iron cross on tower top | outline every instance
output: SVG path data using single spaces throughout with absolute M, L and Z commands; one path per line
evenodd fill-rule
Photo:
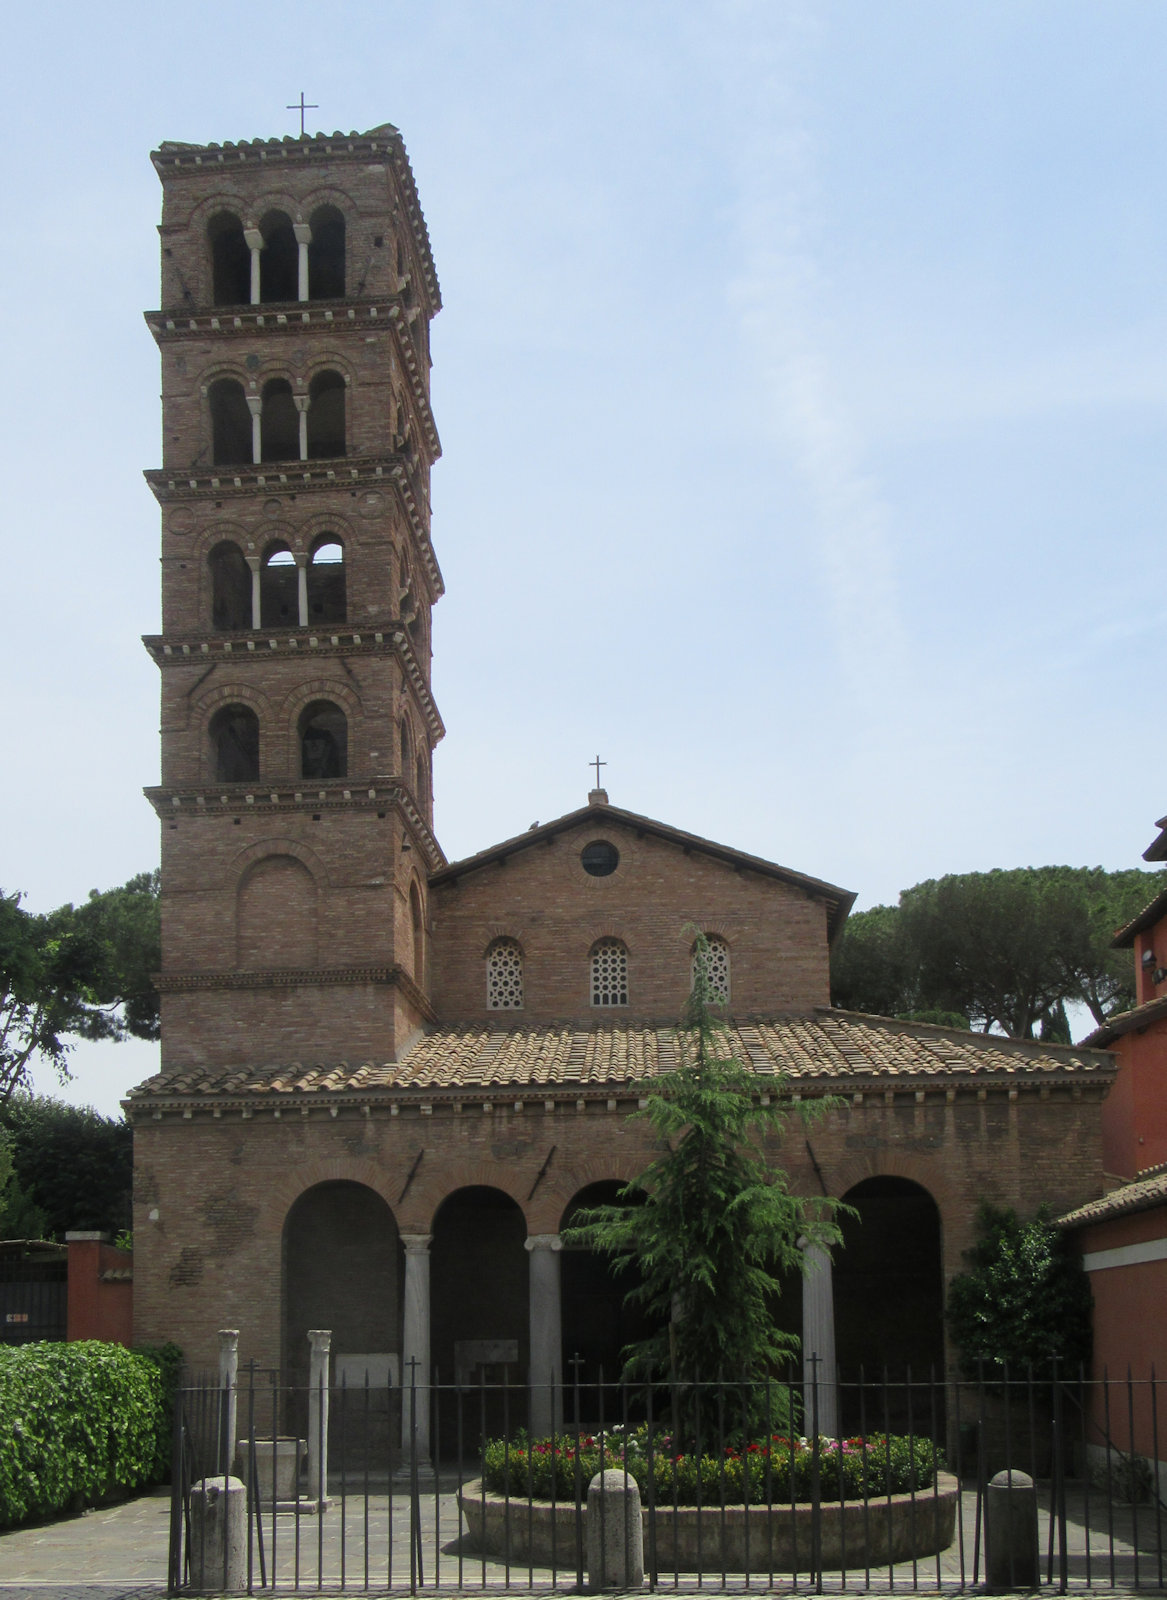
M 307 109 L 319 109 L 318 105 L 311 103 L 306 103 L 303 89 L 301 91 L 299 102 L 288 105 L 286 108 L 300 111 L 301 125 L 301 136 L 303 137 L 306 131 L 305 126 L 305 113 Z
M 596 767 L 596 787 L 598 790 L 601 786 L 600 768 L 604 765 L 609 764 L 605 761 L 601 761 L 598 755 L 589 765 Z

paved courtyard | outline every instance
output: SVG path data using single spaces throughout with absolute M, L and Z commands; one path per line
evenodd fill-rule
M 486 1561 L 468 1547 L 452 1486 L 422 1495 L 418 1539 L 412 1555 L 409 1498 L 388 1493 L 339 1496 L 323 1518 L 282 1513 L 263 1517 L 263 1561 L 269 1583 L 274 1570 L 280 1590 L 298 1585 L 306 1591 L 409 1592 L 412 1586 L 449 1593 L 552 1588 L 551 1571 Z M 115 1506 L 0 1535 L 0 1600 L 156 1600 L 165 1590 L 170 1511 L 169 1491 L 160 1490 Z M 1088 1521 L 1080 1495 L 1071 1494 L 1068 1504 L 1068 1577 L 1074 1593 L 1160 1590 L 1167 1567 L 1167 1514 L 1160 1529 L 1151 1510 L 1091 1505 Z M 960 1539 L 939 1558 L 872 1572 L 871 1589 L 932 1592 L 960 1588 L 962 1548 Z M 975 1495 L 966 1491 L 962 1503 L 965 1586 L 972 1589 L 976 1510 Z M 824 1591 L 850 1594 L 864 1587 L 865 1573 L 825 1574 Z M 575 1586 L 574 1551 L 567 1548 L 556 1586 L 567 1591 Z M 696 1578 L 661 1573 L 660 1589 L 695 1590 Z M 731 1590 L 767 1591 L 765 1574 L 727 1582 Z M 775 1575 L 775 1589 L 808 1588 L 805 1575 L 796 1586 L 788 1576 Z M 1043 1508 L 1040 1538 L 1044 1566 L 1050 1524 Z M 258 1545 L 254 1553 L 254 1585 L 260 1586 Z M 720 1575 L 705 1580 L 706 1591 L 719 1588 Z

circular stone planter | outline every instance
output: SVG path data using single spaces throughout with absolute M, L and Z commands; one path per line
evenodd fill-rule
M 654 1537 L 657 1572 L 807 1572 L 811 1565 L 813 1507 L 809 1502 L 794 1505 L 754 1506 L 656 1507 L 652 1530 L 647 1509 L 643 1510 L 645 1565 L 652 1559 Z M 821 1566 L 830 1570 L 853 1570 L 925 1557 L 946 1549 L 953 1541 L 960 1490 L 956 1477 L 940 1472 L 936 1489 L 843 1503 L 822 1502 L 820 1520 Z M 576 1513 L 571 1503 L 531 1502 L 483 1491 L 480 1479 L 464 1484 L 458 1497 L 474 1549 L 516 1565 L 573 1568 L 576 1561 Z M 580 1535 L 586 1550 L 586 1509 L 581 1512 Z

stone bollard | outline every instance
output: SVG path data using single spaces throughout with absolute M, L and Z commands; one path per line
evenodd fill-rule
M 191 1589 L 202 1593 L 231 1594 L 245 1590 L 247 1582 L 246 1495 L 243 1482 L 239 1478 L 218 1476 L 197 1481 L 191 1487 L 189 1549 Z
M 985 1522 L 986 1554 L 986 1584 L 989 1592 L 998 1593 L 1037 1589 L 1039 1585 L 1038 1517 L 1036 1491 L 1032 1478 L 1023 1472 L 1007 1469 L 996 1474 L 989 1483 L 986 1495 Z
M 587 1559 L 589 1588 L 594 1591 L 621 1591 L 641 1588 L 644 1579 L 643 1536 L 640 1494 L 636 1481 L 621 1470 L 610 1469 L 596 1475 L 589 1484 L 587 1500 Z

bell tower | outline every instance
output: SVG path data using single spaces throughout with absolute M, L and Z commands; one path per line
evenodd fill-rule
M 146 792 L 162 823 L 163 1068 L 239 1067 L 242 1087 L 250 1065 L 304 1065 L 391 1061 L 432 1011 L 428 995 L 428 874 L 445 862 L 432 831 L 432 749 L 445 732 L 430 689 L 430 615 L 444 588 L 430 539 L 430 470 L 441 450 L 430 406 L 429 324 L 441 303 L 425 225 L 401 135 L 389 124 L 365 132 L 198 146 L 165 142 L 151 157 L 163 185 L 161 311 L 146 314 L 162 357 L 163 467 L 145 474 L 162 510 L 162 633 L 144 640 L 161 671 L 161 785 Z

